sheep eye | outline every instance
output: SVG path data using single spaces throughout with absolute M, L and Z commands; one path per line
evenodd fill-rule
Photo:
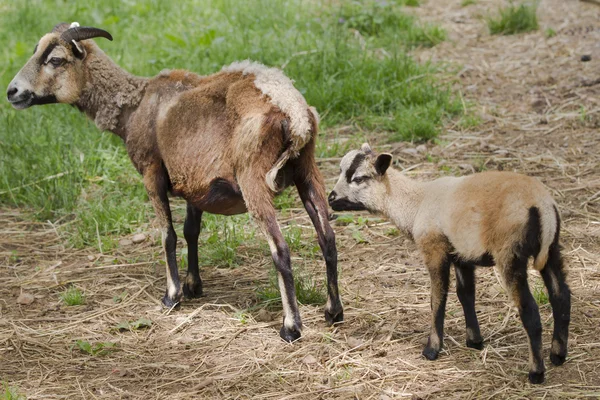
M 57 67 L 62 66 L 65 60 L 63 58 L 57 57 L 53 57 L 47 62 L 50 63 L 52 66 Z
M 369 178 L 365 176 L 360 176 L 362 177 L 357 177 L 352 180 L 353 183 L 360 184 L 364 182 Z

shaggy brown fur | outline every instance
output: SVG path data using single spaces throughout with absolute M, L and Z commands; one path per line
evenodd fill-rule
M 102 129 L 111 131 L 122 137 L 133 164 L 140 173 L 162 229 L 167 265 L 167 290 L 162 302 L 168 306 L 176 305 L 184 294 L 193 298 L 202 294 L 202 284 L 198 270 L 197 244 L 202 211 L 228 215 L 250 212 L 269 242 L 278 273 L 284 308 L 284 323 L 280 333 L 285 340 L 292 341 L 300 337 L 301 321 L 296 302 L 289 252 L 276 220 L 273 197 L 286 186 L 295 184 L 316 229 L 327 267 L 329 295 L 324 315 L 330 324 L 344 319 L 337 283 L 337 254 L 334 235 L 328 223 L 323 181 L 314 161 L 315 138 L 317 133 L 317 115 L 281 71 L 251 62 L 235 63 L 218 73 L 203 77 L 184 70 L 165 71 L 150 79 L 133 76 L 115 65 L 92 40 L 76 40 L 69 42 L 63 32 L 76 35 L 82 32 L 94 35 L 94 28 L 73 28 L 61 23 L 40 40 L 35 53 L 9 85 L 8 98 L 17 109 L 52 102 L 74 104 Z M 171 222 L 168 193 L 185 198 L 189 204 L 184 233 L 189 249 L 188 275 L 181 286 L 176 261 L 176 235 Z M 100 35 L 111 38 L 108 33 L 100 30 Z
M 366 143 L 360 151 L 351 151 L 342 159 L 340 177 L 328 200 L 334 210 L 367 210 L 385 214 L 400 228 L 414 238 L 422 253 L 431 278 L 432 325 L 428 343 L 423 352 L 428 359 L 436 359 L 443 344 L 443 320 L 449 282 L 450 265 L 454 263 L 457 279 L 457 293 L 465 314 L 467 337 L 467 346 L 480 349 L 483 345 L 474 305 L 475 283 L 474 266 L 496 266 L 518 310 L 529 339 L 530 355 L 530 381 L 535 384 L 544 380 L 544 367 L 541 355 L 541 326 L 539 312 L 527 284 L 527 264 L 530 257 L 534 258 L 534 267 L 541 272 L 548 290 L 555 321 L 554 335 L 551 350 L 551 361 L 557 365 L 562 364 L 566 358 L 570 309 L 570 292 L 566 282 L 559 245 L 560 220 L 556 204 L 545 187 L 536 179 L 509 172 L 487 172 L 459 178 L 448 177 L 425 183 L 413 181 L 394 169 L 388 169 L 391 164 L 391 154 L 375 155 Z

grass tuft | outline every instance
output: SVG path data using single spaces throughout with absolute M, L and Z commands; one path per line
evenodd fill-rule
M 81 305 L 85 303 L 85 297 L 82 291 L 74 286 L 71 286 L 65 290 L 60 296 L 60 298 L 66 305 L 71 306 Z
M 315 282 L 311 275 L 304 271 L 299 267 L 294 267 L 294 282 L 296 293 L 297 301 L 302 304 L 307 305 L 321 305 L 325 303 L 326 299 L 325 291 L 323 287 Z M 275 269 L 271 269 L 269 275 L 269 283 L 265 286 L 258 288 L 256 292 L 257 297 L 261 302 L 265 303 L 272 308 L 281 308 L 281 295 L 279 290 L 277 274 Z
M 18 393 L 17 389 L 13 387 L 9 386 L 7 382 L 3 382 L 2 384 L 2 388 L 0 391 L 0 400 L 25 400 L 26 398 Z
M 487 18 L 488 27 L 491 34 L 497 34 L 508 35 L 538 30 L 539 26 L 537 16 L 537 2 L 531 3 L 523 3 L 516 6 L 513 4 L 499 10 L 499 16 Z

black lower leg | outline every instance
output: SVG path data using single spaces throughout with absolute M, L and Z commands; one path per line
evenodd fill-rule
M 550 250 L 549 258 L 545 267 L 541 272 L 544 282 L 549 294 L 549 299 L 552 307 L 554 323 L 554 328 L 550 356 L 551 362 L 555 365 L 562 365 L 566 359 L 568 339 L 568 332 L 570 321 L 571 297 L 569 288 L 566 282 L 563 266 L 562 258 L 558 246 L 553 245 Z
M 527 259 L 516 259 L 513 263 L 511 272 L 507 282 L 512 291 L 513 296 L 518 308 L 520 317 L 529 340 L 530 354 L 529 378 L 530 382 L 535 384 L 544 382 L 544 373 L 545 369 L 541 353 L 542 345 L 542 329 L 538 305 L 536 303 L 530 291 L 527 279 Z
M 479 349 L 483 349 L 483 340 L 481 336 L 480 330 L 475 309 L 475 266 L 471 264 L 460 263 L 455 265 L 457 294 L 463 308 L 465 318 L 467 338 L 466 339 L 466 346 L 472 348 Z
M 335 240 L 335 235 L 328 221 L 326 200 L 317 194 L 313 182 L 301 179 L 296 183 L 298 191 L 303 203 L 316 231 L 319 245 L 322 251 L 326 264 L 328 299 L 325 308 L 325 316 L 326 322 L 330 325 L 343 321 L 343 308 L 339 294 L 337 264 L 337 250 Z
M 201 224 L 202 211 L 188 204 L 186 219 L 184 225 L 184 235 L 188 248 L 188 268 L 186 277 L 183 286 L 183 292 L 186 297 L 191 298 L 196 298 L 201 296 L 203 291 L 202 287 L 202 283 L 199 272 L 198 251 L 198 240 Z
M 283 317 L 283 325 L 280 331 L 281 338 L 288 342 L 292 342 L 300 338 L 302 324 L 297 303 L 289 248 L 282 235 L 274 215 L 266 221 L 266 232 L 271 250 L 272 256 L 278 275 L 278 280 L 284 314 Z
M 430 360 L 436 359 L 443 346 L 443 331 L 445 311 L 449 281 L 449 273 L 450 263 L 446 256 L 438 265 L 428 266 L 431 280 L 431 306 L 433 318 L 432 319 L 432 325 L 427 345 L 423 351 L 423 355 Z

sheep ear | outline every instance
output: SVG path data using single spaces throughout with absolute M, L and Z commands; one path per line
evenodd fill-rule
M 381 176 L 383 176 L 391 164 L 392 156 L 391 154 L 387 153 L 383 153 L 378 155 L 376 159 L 374 164 L 376 172 Z
M 372 150 L 369 144 L 365 142 L 361 146 L 361 151 L 362 151 L 367 154 L 373 153 L 372 152 Z

